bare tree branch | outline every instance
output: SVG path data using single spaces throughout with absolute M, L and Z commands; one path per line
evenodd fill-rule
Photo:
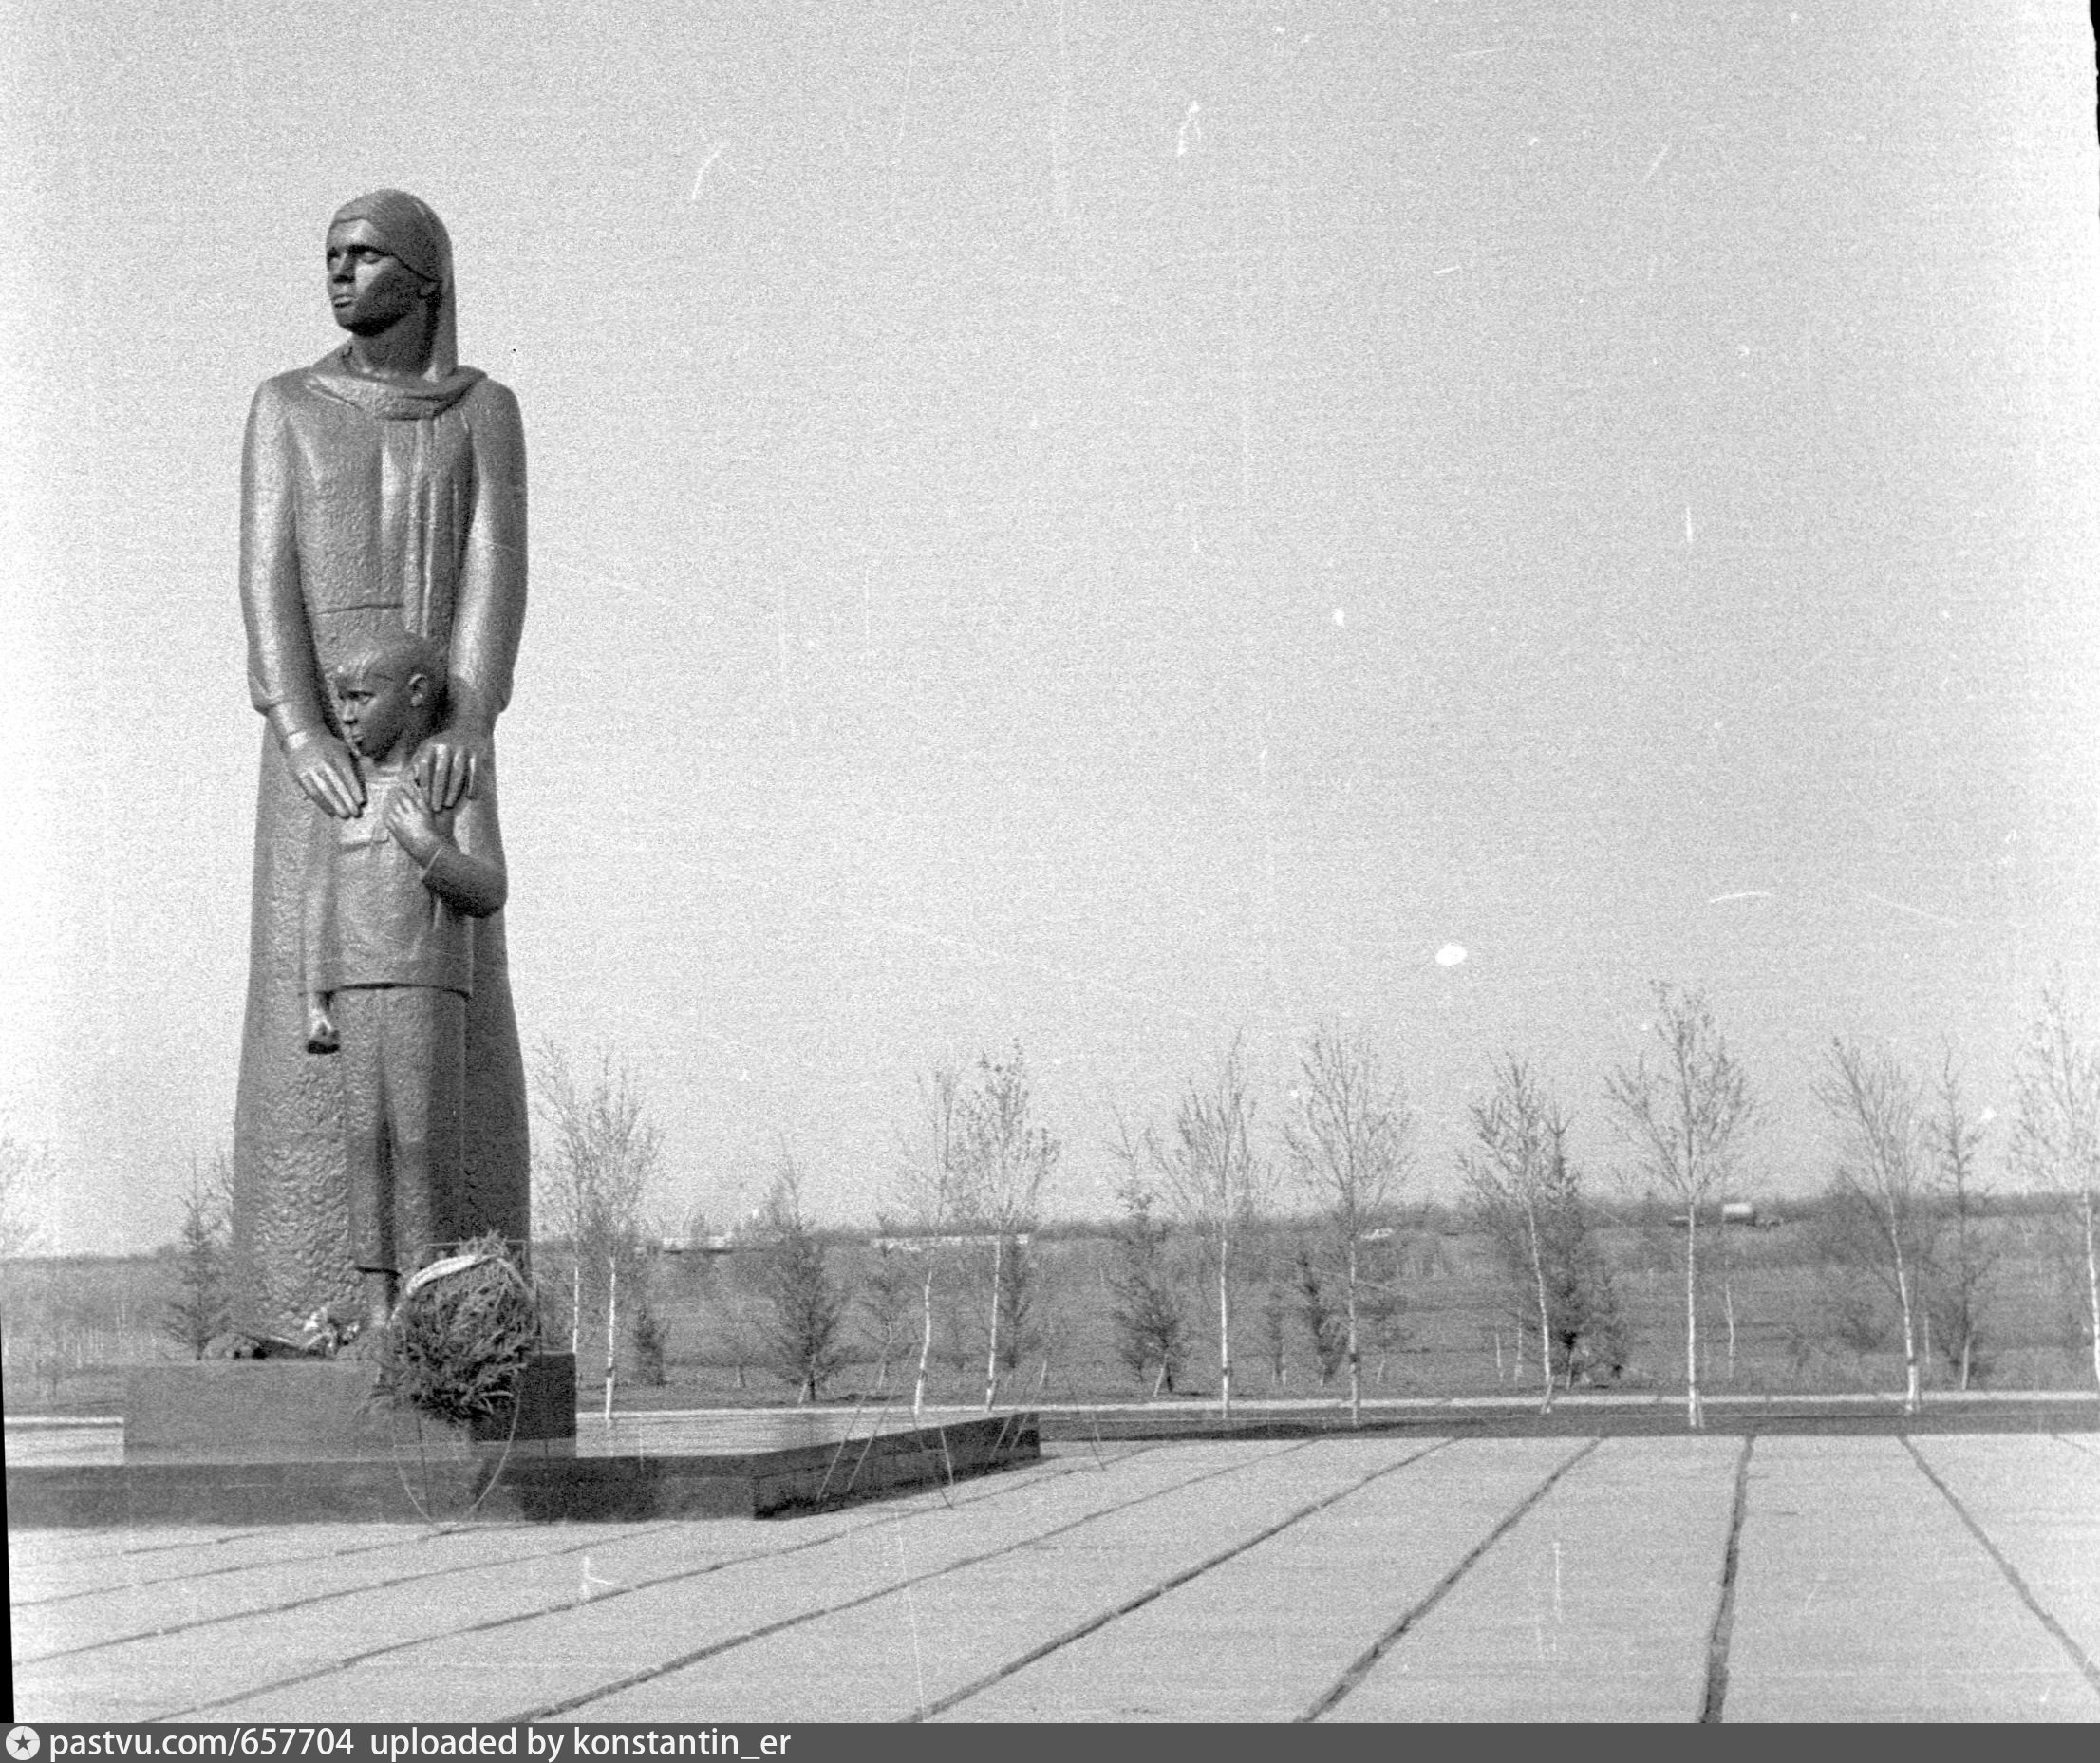
M 588 1088 L 576 1079 L 562 1050 L 550 1041 L 537 1049 L 533 1075 L 534 1099 L 548 1135 L 542 1136 L 534 1161 L 535 1206 L 553 1234 L 567 1237 L 571 1247 L 572 1351 L 579 1354 L 586 1298 L 603 1288 L 606 1322 L 606 1411 L 609 1423 L 617 1374 L 618 1290 L 623 1266 L 631 1282 L 647 1277 L 640 1251 L 643 1220 L 661 1160 L 661 1142 L 628 1069 L 607 1053 Z M 646 1302 L 639 1314 L 651 1314 Z
M 2085 1276 L 2086 1322 L 2095 1382 L 2100 1385 L 2100 1052 L 2075 1018 L 2061 984 L 2045 988 L 2017 1067 L 2017 1114 L 2012 1150 L 2015 1169 L 2029 1185 L 2056 1195 L 2080 1242 Z
M 1368 1042 L 1347 1038 L 1337 1024 L 1318 1026 L 1301 1057 L 1295 1116 L 1282 1129 L 1285 1151 L 1304 1188 L 1320 1204 L 1336 1239 L 1344 1283 L 1343 1299 L 1352 1425 L 1361 1421 L 1361 1330 L 1364 1290 L 1362 1248 L 1365 1232 L 1387 1221 L 1398 1186 L 1406 1172 L 1410 1116 L 1396 1086 L 1386 1083 Z
M 1835 1154 L 1830 1192 L 1843 1243 L 1847 1227 L 1866 1251 L 1853 1256 L 1889 1287 L 1900 1311 L 1905 1358 L 1905 1414 L 1918 1413 L 1921 1402 L 1918 1324 L 1920 1276 L 1930 1253 L 1929 1154 L 1917 1088 L 1886 1051 L 1866 1051 L 1840 1038 L 1832 1042 L 1814 1093 L 1835 1130 Z
M 1191 1083 L 1176 1109 L 1172 1136 L 1165 1142 L 1150 1138 L 1151 1155 L 1170 1202 L 1196 1233 L 1215 1276 L 1218 1303 L 1221 1406 L 1224 1418 L 1229 1422 L 1232 1387 L 1231 1304 L 1234 1251 L 1266 1204 L 1271 1173 L 1252 1146 L 1254 1105 L 1242 1062 L 1241 1041 L 1236 1038 L 1209 1086 Z
M 902 1211 L 913 1221 L 920 1238 L 921 1334 L 915 1373 L 912 1407 L 915 1417 L 923 1411 L 935 1322 L 936 1282 L 941 1266 L 941 1238 L 953 1230 L 961 1205 L 959 1164 L 962 1114 L 960 1076 L 953 1067 L 942 1066 L 919 1080 L 916 1114 L 901 1139 L 896 1181 Z
M 1000 1063 L 982 1056 L 976 1084 L 961 1097 L 954 1136 L 953 1187 L 957 1218 L 969 1230 L 988 1238 L 990 1261 L 986 1325 L 987 1351 L 984 1405 L 988 1411 L 997 1400 L 1002 1325 L 1009 1255 L 1019 1253 L 1015 1239 L 1035 1227 L 1042 1191 L 1061 1155 L 1059 1141 L 1034 1117 L 1034 1104 L 1022 1050 L 1016 1043 L 1008 1060 Z
M 1725 1191 L 1739 1140 L 1757 1114 L 1742 1068 L 1725 1043 L 1703 995 L 1659 983 L 1655 985 L 1656 1016 L 1648 1030 L 1659 1042 L 1652 1063 L 1648 1051 L 1606 1078 L 1606 1094 L 1652 1187 L 1684 1205 L 1686 1225 L 1685 1277 L 1687 1421 L 1695 1430 L 1704 1424 L 1698 1387 L 1697 1307 L 1697 1233 L 1702 1210 Z

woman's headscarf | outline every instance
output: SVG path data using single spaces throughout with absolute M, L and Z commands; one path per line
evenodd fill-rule
M 450 239 L 442 223 L 429 206 L 411 194 L 392 189 L 380 189 L 352 200 L 337 211 L 328 229 L 361 219 L 371 224 L 389 253 L 419 276 L 439 283 L 430 358 L 422 377 L 433 382 L 447 380 L 458 367 L 456 297 Z

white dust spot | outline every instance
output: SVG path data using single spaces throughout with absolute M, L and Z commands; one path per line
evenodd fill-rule
M 1191 99 L 1177 134 L 1175 151 L 1176 158 L 1186 157 L 1191 146 L 1202 145 L 1201 106 L 1198 101 Z
M 1452 943 L 1444 946 L 1438 950 L 1434 958 L 1437 965 L 1445 968 L 1453 968 L 1468 960 L 1469 951 L 1461 945 Z
M 1336 607 L 1332 614 L 1332 621 L 1337 628 L 1345 628 L 1346 622 L 1346 613 L 1343 608 Z
M 698 168 L 689 197 L 689 201 L 697 201 L 701 196 L 703 182 L 708 170 L 720 158 L 726 146 L 726 139 L 713 146 Z

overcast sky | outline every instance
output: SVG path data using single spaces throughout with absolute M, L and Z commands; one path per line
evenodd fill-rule
M 872 1216 L 919 1072 L 1021 1041 L 1068 1153 L 1058 1210 L 1105 1209 L 1109 1110 L 1152 1119 L 1243 1030 L 1273 1126 L 1297 1042 L 1323 1017 L 1370 1033 L 1418 1109 L 1421 1192 L 1447 1191 L 1468 1104 L 1505 1048 L 1534 1058 L 1577 1116 L 1577 1149 L 1601 1183 L 1619 1160 L 1600 1080 L 1639 1048 L 1653 980 L 1703 986 L 1769 1107 L 1754 1171 L 1779 1191 L 1821 1180 L 1813 1061 L 1833 1033 L 1885 1041 L 1922 1067 L 1946 1043 L 2001 1111 L 2022 1022 L 2050 971 L 2093 978 L 2100 879 L 2092 37 L 2058 4 L 1285 4 L 246 6 L 228 0 L 82 9 L 35 0 L 8 15 L 0 198 L 8 582 L 0 606 L 0 1115 L 54 1155 L 53 1246 L 141 1246 L 170 1235 L 187 1161 L 229 1143 L 243 992 L 256 747 L 234 579 L 240 429 L 255 384 L 332 347 L 320 249 L 333 209 L 383 183 L 424 196 L 454 234 L 462 355 L 517 390 L 531 446 L 533 602 L 502 745 L 514 980 L 523 1038 L 628 1063 L 665 1133 L 667 1209 L 750 1206 L 785 1141 L 828 1218 Z

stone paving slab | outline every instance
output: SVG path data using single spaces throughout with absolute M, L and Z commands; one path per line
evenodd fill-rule
M 1308 1505 L 1413 1456 L 1416 1447 L 1384 1439 L 1297 1447 L 1246 1464 L 1229 1475 L 1182 1487 L 1167 1499 L 1109 1509 L 1079 1529 L 725 1654 L 576 1711 L 586 1720 L 691 1719 L 703 1708 L 710 1719 L 897 1719 L 995 1671 L 1032 1649 L 1225 1549 L 1242 1544 Z
M 337 1596 L 290 1611 L 275 1607 L 301 1596 L 309 1565 L 252 1583 L 252 1614 L 180 1633 L 112 1640 L 95 1651 L 42 1663 L 18 1663 L 14 1677 L 18 1702 L 25 1706 L 47 1694 L 79 1713 L 47 1717 L 149 1717 L 195 1707 L 206 1683 L 221 1699 L 326 1669 L 337 1660 L 378 1645 L 401 1649 L 423 1636 L 441 1640 L 468 1624 L 591 1604 L 643 1578 L 699 1571 L 741 1556 L 765 1557 L 791 1544 L 808 1545 L 872 1521 L 863 1509 L 816 1515 L 789 1529 L 755 1521 L 701 1522 L 660 1526 L 621 1525 L 470 1529 L 437 1537 L 416 1527 L 392 1527 L 404 1552 L 458 1550 L 445 1576 L 402 1586 L 347 1585 Z M 301 1686 L 283 1697 L 280 1710 L 319 1705 L 316 1690 Z M 515 1538 L 534 1538 L 538 1552 L 519 1556 Z M 339 1708 L 326 1717 L 361 1718 L 351 1708 Z M 294 1529 L 281 1533 L 288 1540 L 310 1533 Z
M 245 1682 L 259 1685 L 307 1674 L 340 1651 L 455 1631 L 463 1617 L 522 1602 L 542 1607 L 587 1594 L 592 1564 L 588 1552 L 507 1560 L 459 1570 L 444 1582 L 361 1589 L 308 1607 L 266 1610 L 193 1629 L 116 1641 L 89 1652 L 18 1663 L 13 1676 L 18 1706 L 61 1707 L 45 1717 L 140 1719 L 193 1707 L 209 1687 L 222 1695 Z
M 1742 1532 L 1725 1718 L 1732 1720 L 2100 1720 L 2100 1697 L 1896 1438 L 1761 1438 L 1752 1463 L 1749 1506 Z M 2054 1450 L 2047 1437 L 2036 1437 L 2030 1451 Z
M 1984 1435 L 1914 1440 L 1925 1461 L 1985 1532 L 2043 1609 L 2059 1624 L 2089 1663 L 2100 1663 L 2100 1459 L 2062 1437 L 2048 1441 L 2057 1449 L 2038 1450 L 2031 1441 Z
M 16 1620 L 33 1623 L 36 1633 L 16 1640 L 16 1663 L 32 1665 L 47 1658 L 119 1640 L 240 1617 L 261 1606 L 309 1604 L 371 1591 L 404 1602 L 453 1595 L 453 1585 L 434 1583 L 460 1572 L 517 1573 L 519 1585 L 536 1584 L 552 1566 L 590 1547 L 595 1532 L 601 1548 L 632 1549 L 638 1542 L 611 1527 L 591 1527 L 551 1535 L 545 1528 L 520 1526 L 493 1533 L 478 1531 L 415 1535 L 316 1557 L 211 1569 L 173 1581 L 159 1578 L 121 1585 L 20 1609 Z M 574 1568 L 553 1566 L 555 1573 L 572 1578 Z
M 587 1589 L 574 1564 L 565 1585 L 533 1585 L 477 1572 L 446 1582 L 443 1617 L 395 1616 L 391 1626 L 403 1644 L 353 1669 L 312 1674 L 313 1664 L 281 1643 L 266 1665 L 250 1666 L 221 1693 L 251 1691 L 204 1712 L 214 1718 L 350 1718 L 377 1694 L 403 1718 L 503 1719 L 599 1687 L 664 1660 L 856 1597 L 881 1594 L 896 1582 L 1091 1515 L 1104 1504 L 1141 1498 L 1292 1449 L 1268 1444 L 1231 1447 L 1222 1458 L 1205 1447 L 1163 1448 L 1129 1457 L 1104 1471 L 1065 1462 L 959 1487 L 951 1505 L 937 1495 L 788 1522 L 716 1521 L 688 1527 L 683 1555 L 650 1545 L 636 1560 L 607 1549 L 591 1554 L 595 1580 Z M 351 1599 L 338 1608 L 349 1637 L 387 1619 Z M 516 1697 L 521 1671 L 538 1686 L 522 1702 Z M 683 1575 L 629 1591 L 623 1588 L 668 1574 Z
M 1697 1720 L 1704 1699 L 1709 1638 L 1716 1611 L 1742 1440 L 1688 1436 L 1648 1440 L 1607 1439 L 1579 1463 L 1386 1653 L 1328 1717 L 1343 1721 L 1443 1720 Z
M 568 1718 L 891 1718 L 967 1689 L 950 1718 L 1294 1718 L 1470 1552 L 1478 1555 L 1332 1712 L 1334 1717 L 1695 1717 L 1718 1588 L 1740 1437 L 1612 1439 L 1597 1446 L 1484 1550 L 1480 1547 L 1584 1439 L 1458 1439 L 1408 1463 L 1431 1440 L 1386 1436 L 1280 1441 L 1064 1449 L 1036 1467 L 934 1493 L 795 1520 L 450 1529 L 364 1525 L 248 1532 L 195 1527 L 9 1536 L 17 1707 L 26 1718 L 101 1718 L 493 1719 L 589 1697 Z M 2090 1665 L 2100 1624 L 2100 1436 L 2027 1435 L 1902 1438 L 1761 1436 L 1752 1454 L 1729 1658 L 1726 1718 L 2100 1718 Z M 1949 1502 L 1957 1498 L 2062 1634 L 2053 1633 Z M 34 1663 L 23 1658 L 66 1637 L 85 1650 Z
M 1288 1720 L 1306 1713 L 1350 1664 L 1576 1448 L 1557 1439 L 1489 1445 L 1462 1441 L 1433 1451 L 1192 1581 L 996 1683 L 940 1717 L 947 1720 Z

